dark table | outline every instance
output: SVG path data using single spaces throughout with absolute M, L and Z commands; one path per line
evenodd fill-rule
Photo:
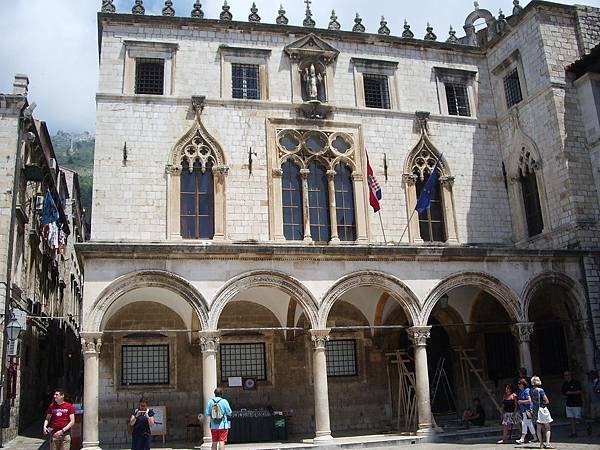
M 263 442 L 287 440 L 287 422 L 285 416 L 263 415 L 237 415 L 234 413 L 230 419 L 231 423 L 231 428 L 228 434 L 228 443 L 242 443 Z

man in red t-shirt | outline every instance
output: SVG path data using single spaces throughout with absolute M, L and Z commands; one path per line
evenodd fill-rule
M 49 427 L 52 429 L 52 443 L 51 450 L 69 450 L 71 441 L 70 431 L 75 422 L 75 412 L 73 406 L 69 403 L 64 401 L 64 390 L 57 389 L 54 394 L 54 401 L 48 407 L 43 427 L 43 434 L 46 435 L 50 433 Z

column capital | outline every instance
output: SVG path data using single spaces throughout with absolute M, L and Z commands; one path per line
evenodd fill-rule
M 212 173 L 217 176 L 223 177 L 227 176 L 227 175 L 229 171 L 229 167 L 225 165 L 216 165 L 212 167 Z
M 418 177 L 414 174 L 412 174 L 406 173 L 402 175 L 402 182 L 410 186 L 414 186 L 416 183 Z
M 529 342 L 534 331 L 534 322 L 520 322 L 512 325 L 511 330 L 512 334 L 521 342 Z
M 165 168 L 165 173 L 169 175 L 181 175 L 182 169 L 183 168 L 179 165 L 167 165 Z
M 102 342 L 102 332 L 81 332 L 80 336 L 84 355 L 99 355 Z
M 336 171 L 334 170 L 327 170 L 326 174 L 329 181 L 333 180 L 336 174 Z
M 453 185 L 455 180 L 455 177 L 451 176 L 443 176 L 445 177 L 440 177 L 440 181 L 443 186 L 447 186 L 448 188 L 452 188 Z
M 299 170 L 302 179 L 307 180 L 309 175 L 310 175 L 310 170 L 308 169 L 303 169 L 305 168 L 301 169 L 300 168 L 300 172 Z
M 323 330 L 310 329 L 311 339 L 313 343 L 314 349 L 324 349 L 327 341 L 329 341 L 330 337 L 330 329 L 321 329 Z
M 426 342 L 430 335 L 431 326 L 414 326 L 407 329 L 408 334 L 409 338 L 413 344 L 413 345 L 418 346 L 425 346 Z
M 283 175 L 283 171 L 282 169 L 278 167 L 279 168 L 273 168 L 272 171 L 272 176 L 277 178 L 281 178 Z
M 201 351 L 204 352 L 216 352 L 217 350 L 220 338 L 220 332 L 216 330 L 212 330 L 210 331 L 199 331 Z

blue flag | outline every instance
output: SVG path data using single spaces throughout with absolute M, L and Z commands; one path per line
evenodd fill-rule
M 439 176 L 439 168 L 441 157 L 436 163 L 424 187 L 419 196 L 415 210 L 420 213 L 425 211 L 430 208 L 432 196 L 432 193 Z
M 41 224 L 44 225 L 54 222 L 58 220 L 60 216 L 52 196 L 50 192 L 48 191 L 45 196 L 41 219 Z

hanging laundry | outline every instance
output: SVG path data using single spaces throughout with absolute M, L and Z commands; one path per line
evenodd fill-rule
M 59 213 L 53 198 L 50 192 L 48 191 L 45 196 L 41 219 L 41 224 L 47 224 L 55 222 L 60 218 Z

